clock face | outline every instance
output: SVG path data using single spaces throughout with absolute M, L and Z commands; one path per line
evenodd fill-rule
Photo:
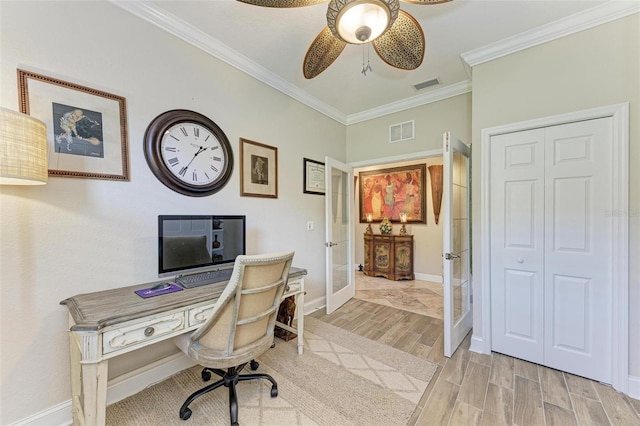
M 186 110 L 172 110 L 159 115 L 150 124 L 145 134 L 145 156 L 151 170 L 162 183 L 174 191 L 191 196 L 205 196 L 219 191 L 230 179 L 233 166 L 233 154 L 226 135 L 213 121 L 198 113 Z
M 199 124 L 191 122 L 181 122 L 168 128 L 162 138 L 161 147 L 162 156 L 164 163 L 170 172 L 178 179 L 189 184 L 199 186 L 208 185 L 217 180 L 223 173 L 227 159 L 221 143 L 209 129 Z

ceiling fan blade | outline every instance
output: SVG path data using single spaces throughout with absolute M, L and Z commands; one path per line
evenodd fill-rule
M 408 3 L 424 5 L 445 3 L 453 0 L 399 0 Z
M 334 62 L 343 50 L 347 43 L 339 39 L 333 35 L 329 27 L 325 27 L 315 39 L 309 48 L 306 54 L 303 65 L 303 73 L 305 78 L 312 79 L 321 73 L 330 65 Z
M 424 58 L 425 46 L 425 40 L 423 31 L 417 21 L 409 14 L 401 10 L 398 17 L 390 29 L 381 36 L 372 42 L 376 51 L 382 60 L 388 64 L 394 67 L 406 70 L 413 70 L 420 66 Z
M 253 5 L 265 7 L 280 8 L 291 8 L 309 6 L 319 4 L 325 2 L 329 0 L 237 0 L 237 1 Z

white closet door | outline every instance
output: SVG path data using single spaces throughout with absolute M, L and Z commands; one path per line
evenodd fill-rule
M 491 137 L 491 294 L 492 350 L 607 383 L 612 381 L 612 232 L 612 155 L 613 135 L 611 118 L 598 119 Z
M 492 350 L 537 363 L 543 363 L 544 320 L 543 315 L 544 262 L 544 129 L 536 129 L 491 137 L 491 274 Z
M 545 365 L 611 384 L 612 370 L 611 358 L 612 294 L 612 222 L 610 213 L 612 208 L 611 176 L 612 126 L 610 117 L 546 128 L 545 247 Z

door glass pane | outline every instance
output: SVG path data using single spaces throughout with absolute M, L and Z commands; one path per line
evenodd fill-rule
M 332 212 L 332 236 L 333 242 L 338 244 L 332 248 L 332 265 L 333 293 L 336 293 L 348 285 L 348 251 L 349 222 L 348 187 L 348 174 L 338 169 L 331 169 L 333 195 Z
M 469 204 L 469 188 L 466 187 L 467 183 L 466 176 L 467 176 L 468 158 L 459 152 L 454 152 L 453 157 L 453 207 L 452 211 L 453 217 L 453 243 L 454 253 L 460 257 L 454 259 L 452 279 L 454 304 L 454 324 L 470 310 L 469 253 L 469 248 L 465 241 L 469 233 L 469 216 L 468 212 Z

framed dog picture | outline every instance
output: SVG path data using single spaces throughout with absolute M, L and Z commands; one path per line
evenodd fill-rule
M 47 127 L 49 176 L 55 176 L 129 181 L 129 172 L 126 109 L 126 102 L 124 97 L 29 71 L 18 69 L 18 79 L 20 111 L 43 121 Z

